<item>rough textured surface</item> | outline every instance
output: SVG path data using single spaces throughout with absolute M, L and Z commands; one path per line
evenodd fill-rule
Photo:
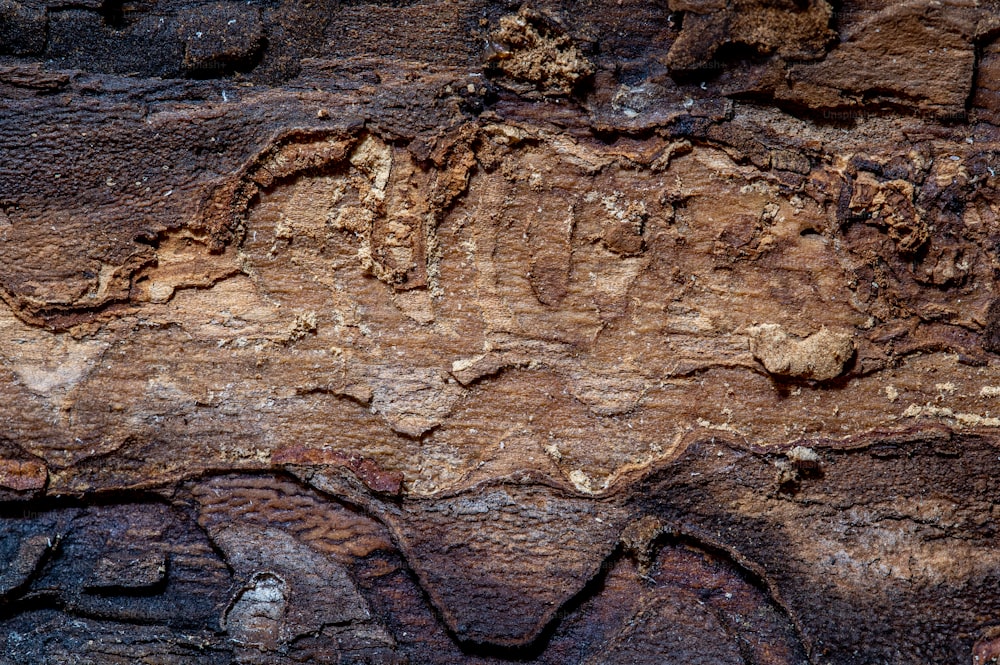
M 803 339 L 790 338 L 778 324 L 763 324 L 748 328 L 751 352 L 771 375 L 825 381 L 835 378 L 844 372 L 845 364 L 854 356 L 855 346 L 850 333 L 832 333 L 825 327 Z
M 0 0 L 0 663 L 581 663 L 892 664 L 994 662 L 1000 653 L 1000 556 L 995 549 L 1000 378 L 1000 128 L 1000 5 L 990 0 L 669 0 L 195 2 Z

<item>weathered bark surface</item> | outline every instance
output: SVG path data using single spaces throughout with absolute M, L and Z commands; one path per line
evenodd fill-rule
M 0 663 L 741 663 L 758 665 L 993 662 L 1000 654 L 1000 553 L 995 546 L 1000 414 L 1000 129 L 1000 5 L 991 0 L 721 0 L 258 2 L 0 0 Z

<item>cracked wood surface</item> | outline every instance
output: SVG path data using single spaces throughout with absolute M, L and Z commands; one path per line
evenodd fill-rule
M 995 288 L 1000 234 L 1000 4 L 969 1 L 694 0 L 232 3 L 0 0 L 0 570 L 0 663 L 742 663 L 747 665 L 992 662 L 1000 657 L 994 470 L 1000 457 L 1000 296 Z

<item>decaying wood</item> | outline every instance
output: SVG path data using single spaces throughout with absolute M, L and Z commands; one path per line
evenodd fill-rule
M 1000 415 L 1000 176 L 1000 6 L 992 0 L 717 0 L 258 2 L 0 0 L 0 663 L 740 663 L 752 665 L 993 662 L 1000 657 L 1000 554 L 995 547 Z

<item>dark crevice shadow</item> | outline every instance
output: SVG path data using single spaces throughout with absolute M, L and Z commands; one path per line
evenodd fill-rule
M 472 656 L 498 658 L 513 662 L 533 662 L 542 656 L 565 620 L 579 612 L 584 604 L 600 595 L 604 589 L 608 573 L 625 557 L 620 543 L 602 562 L 596 574 L 582 586 L 580 590 L 558 608 L 553 617 L 535 639 L 526 645 L 513 647 L 479 644 L 463 641 L 448 630 L 449 634 L 465 655 Z

